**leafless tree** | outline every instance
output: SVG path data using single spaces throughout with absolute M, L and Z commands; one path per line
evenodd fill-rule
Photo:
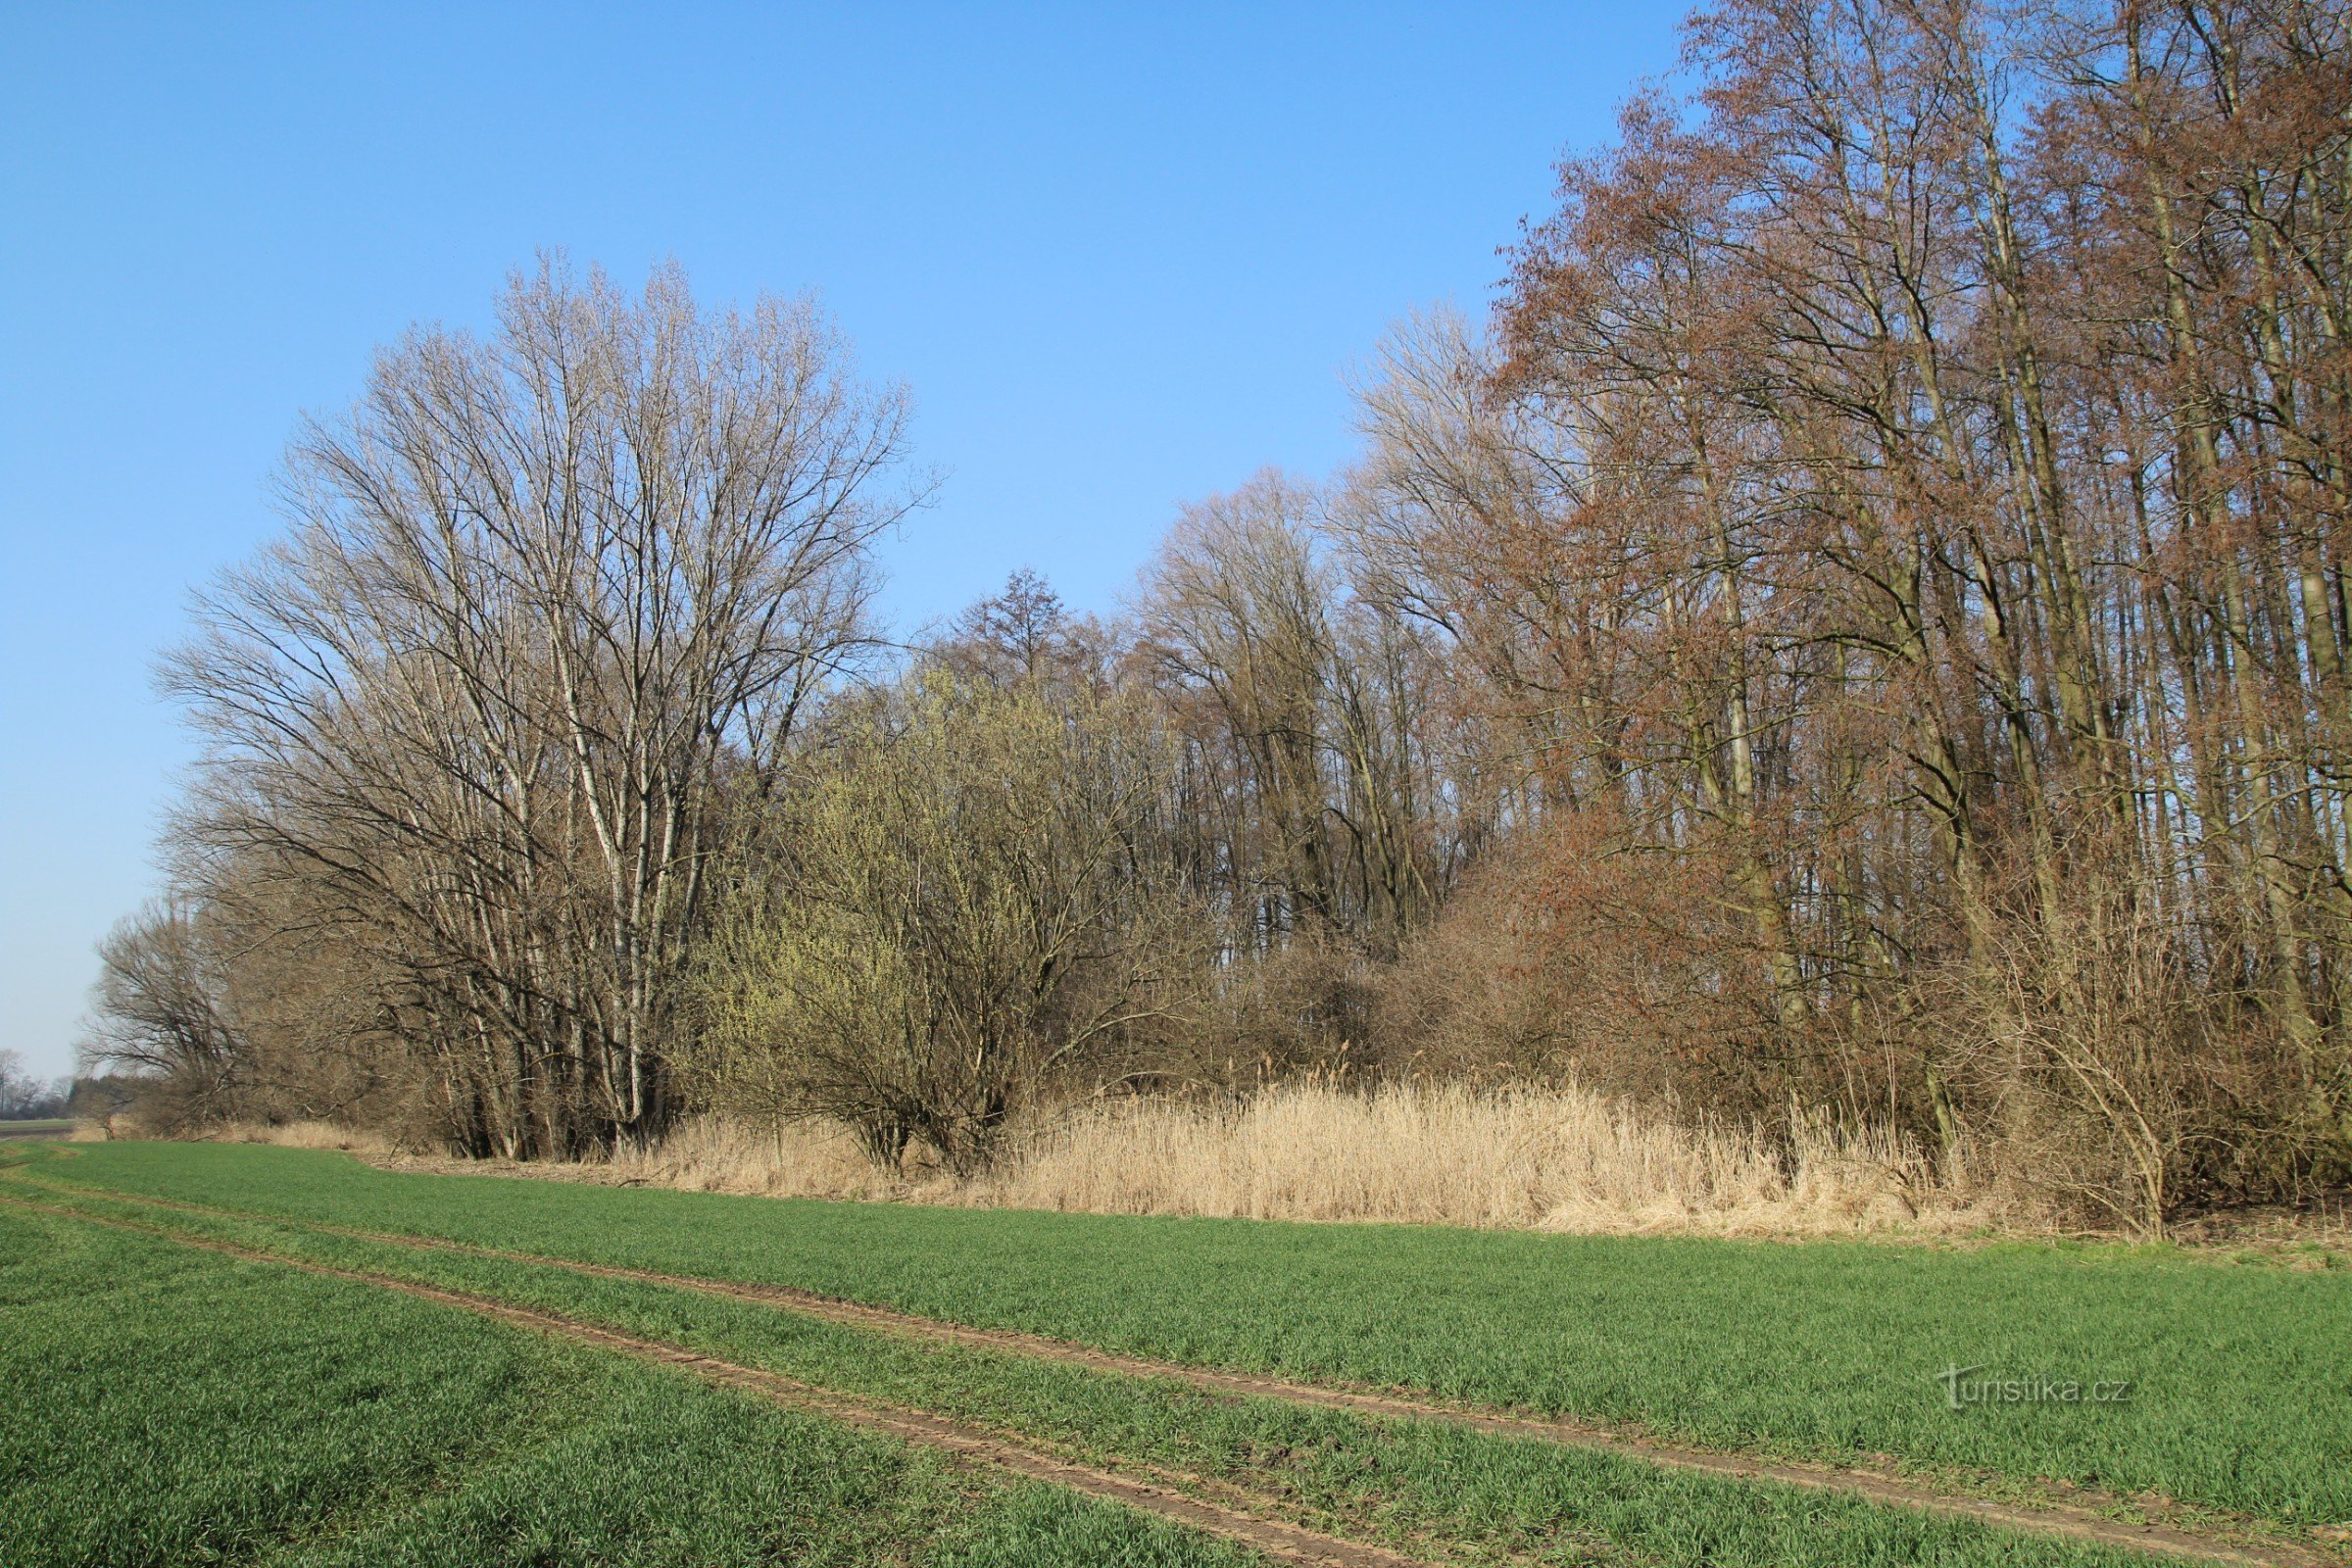
M 698 925 L 722 821 L 717 786 L 734 769 L 766 776 L 820 685 L 863 645 L 868 544 L 911 500 L 889 476 L 904 455 L 905 399 L 859 385 L 836 331 L 807 303 L 763 298 L 746 314 L 699 310 L 676 270 L 658 270 L 639 299 L 552 262 L 511 283 L 490 337 L 422 329 L 380 358 L 363 403 L 345 419 L 308 424 L 287 459 L 288 534 L 203 596 L 200 638 L 172 659 L 166 679 L 213 740 L 192 835 L 303 871 L 408 984 L 399 1026 L 435 1060 L 444 1111 L 462 1142 L 511 1153 L 566 1149 L 659 1126 L 666 1114 L 669 996 Z

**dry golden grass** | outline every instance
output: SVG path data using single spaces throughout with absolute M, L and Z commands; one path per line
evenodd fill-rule
M 960 1197 L 964 1200 L 1061 1209 L 1318 1220 L 1378 1220 L 1580 1231 L 1837 1232 L 1912 1228 L 1962 1206 L 1927 1160 L 1878 1138 L 1852 1137 L 1819 1122 L 1801 1127 L 1786 1159 L 1755 1132 L 1685 1128 L 1575 1087 L 1484 1091 L 1457 1086 L 1397 1085 L 1359 1094 L 1313 1086 L 1274 1089 L 1228 1107 L 1143 1101 L 1092 1108 L 1033 1143 L 1025 1156 Z
M 962 1182 L 931 1167 L 891 1174 L 874 1166 L 850 1135 L 818 1122 L 767 1130 L 710 1115 L 687 1119 L 658 1145 L 625 1147 L 584 1165 L 516 1167 L 517 1172 L 739 1194 L 1123 1213 L 1333 1221 L 1389 1221 L 1585 1232 L 1811 1235 L 1945 1232 L 2023 1216 L 1988 1200 L 1984 1187 L 1880 1134 L 1853 1134 L 1822 1121 L 1801 1122 L 1791 1139 L 1769 1140 L 1755 1129 L 1686 1125 L 1572 1085 L 1506 1090 L 1400 1083 L 1361 1092 L 1315 1085 L 1280 1086 L 1233 1102 L 1142 1099 L 1096 1102 L 1021 1135 L 991 1173 Z M 215 1138 L 390 1156 L 394 1147 L 380 1136 L 319 1121 L 276 1125 L 231 1124 Z
M 1987 1218 L 1966 1185 L 1912 1149 L 1814 1122 L 1781 1147 L 1752 1130 L 1685 1127 L 1577 1087 L 1480 1091 L 1458 1086 L 1393 1085 L 1362 1093 L 1312 1085 L 1276 1088 L 1232 1104 L 1144 1099 L 1102 1102 L 1025 1135 L 991 1174 L 960 1184 L 934 1170 L 894 1177 L 871 1166 L 849 1136 L 812 1124 L 766 1133 L 709 1116 L 689 1121 L 659 1146 L 621 1151 L 607 1165 L 612 1177 L 706 1191 L 1091 1211 L 1340 1221 L 1376 1220 L 1590 1232 L 1702 1231 L 1721 1234 L 1844 1234 L 1952 1230 Z
M 207 1141 L 273 1145 L 296 1148 L 333 1150 L 371 1154 L 388 1154 L 396 1152 L 394 1143 L 375 1132 L 318 1120 L 301 1120 L 278 1124 L 229 1122 L 209 1133 Z
M 788 1197 L 862 1200 L 906 1198 L 918 1184 L 881 1170 L 868 1159 L 850 1134 L 823 1123 L 791 1123 L 770 1132 L 711 1115 L 687 1118 L 656 1145 L 623 1147 L 602 1163 L 615 1178 L 688 1190 Z

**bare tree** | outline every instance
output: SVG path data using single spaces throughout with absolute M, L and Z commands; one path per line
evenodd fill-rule
M 1338 1069 L 1579 1074 L 1710 1110 L 1872 1121 L 1958 1151 L 1990 1139 L 2013 1174 L 2153 1231 L 2193 1198 L 2291 1195 L 2352 1172 L 2352 44 L 2342 3 L 2091 3 L 2039 14 L 1970 0 L 1728 0 L 1692 20 L 1687 95 L 1636 96 L 1612 143 L 1562 164 L 1557 208 L 1524 234 L 1490 327 L 1437 313 L 1406 321 L 1360 379 L 1361 462 L 1328 486 L 1268 473 L 1184 509 L 1124 620 L 1093 623 L 1022 571 L 866 689 L 831 678 L 862 649 L 868 539 L 900 512 L 901 400 L 859 386 L 832 330 L 804 304 L 709 315 L 665 271 L 636 301 L 550 267 L 513 286 L 487 338 L 424 330 L 389 352 L 351 417 L 305 428 L 287 466 L 288 535 L 206 599 L 204 634 L 170 671 L 216 744 L 188 812 L 182 913 L 123 937 L 115 1025 L 239 1103 L 429 1113 L 463 1148 L 534 1154 L 658 1132 L 678 1088 L 765 1116 L 842 1115 L 894 1159 L 914 1140 L 972 1164 L 1019 1112 L 1086 1083 Z
M 52 1117 L 62 1114 L 68 1103 L 69 1080 L 61 1079 L 53 1083 L 38 1078 L 25 1068 L 21 1053 L 0 1048 L 0 1120 L 28 1120 Z
M 121 921 L 99 945 L 100 976 L 93 989 L 94 1031 L 80 1048 L 85 1069 L 111 1070 L 143 1080 L 166 1097 L 157 1107 L 166 1122 L 184 1123 L 216 1120 L 230 1109 L 248 1061 L 226 996 L 226 978 L 200 904 L 167 898 Z
M 379 359 L 366 398 L 346 420 L 308 424 L 290 452 L 284 485 L 290 532 L 202 599 L 203 635 L 169 662 L 166 679 L 213 741 L 194 835 L 302 869 L 335 890 L 341 912 L 409 981 L 402 1027 L 435 1059 L 448 1126 L 463 1143 L 515 1153 L 574 1147 L 659 1126 L 665 1117 L 670 997 L 698 924 L 722 823 L 717 786 L 731 770 L 770 771 L 815 690 L 863 644 L 868 544 L 910 501 L 885 482 L 902 456 L 905 400 L 858 384 L 837 333 L 808 304 L 763 298 L 747 314 L 699 310 L 676 270 L 658 270 L 638 300 L 551 261 L 510 284 L 490 338 L 422 330 Z

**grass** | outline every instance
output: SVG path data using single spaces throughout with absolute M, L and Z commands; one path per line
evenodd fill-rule
M 980 1485 L 898 1445 L 665 1371 L 575 1348 L 435 1303 L 11 1209 L 0 1211 L 0 1556 L 12 1565 L 248 1563 L 555 1565 L 560 1564 L 1117 1564 L 1236 1568 L 1249 1557 L 1053 1487 Z
M 1669 1472 L 1623 1456 L 1479 1434 L 1439 1423 L 1379 1421 L 1274 1401 L 1211 1398 L 1175 1382 L 1100 1373 L 1010 1354 L 920 1345 L 744 1302 L 641 1282 L 584 1278 L 539 1265 L 406 1249 L 268 1222 L 166 1212 L 95 1196 L 74 1200 L 93 1212 L 165 1221 L 208 1236 L 497 1298 L 650 1336 L 827 1387 L 928 1409 L 1047 1443 L 1100 1464 L 1152 1466 L 1284 1495 L 1320 1527 L 1411 1548 L 1434 1541 L 1478 1551 L 1527 1553 L 1543 1560 L 1841 1568 L 1848 1563 L 1974 1563 L 2124 1564 L 2147 1559 L 2110 1549 L 2029 1541 L 2003 1531 L 1775 1485 Z
M 2223 1266 L 2159 1250 L 2017 1244 L 1971 1249 L 1548 1236 L 1379 1226 L 1338 1227 L 780 1201 L 657 1191 L 387 1174 L 332 1154 L 256 1147 L 112 1144 L 45 1162 L 46 1175 L 72 1183 L 666 1271 L 783 1283 L 969 1323 L 1023 1329 L 1189 1362 L 1425 1391 L 1445 1396 L 1612 1420 L 1721 1447 L 1852 1461 L 1890 1455 L 1916 1471 L 1982 1474 L 2009 1488 L 2070 1484 L 2124 1494 L 2148 1492 L 2298 1529 L 2352 1520 L 2352 1273 Z M 2132 1381 L 2129 1404 L 1945 1407 L 1936 1372 L 1978 1362 L 1996 1375 Z

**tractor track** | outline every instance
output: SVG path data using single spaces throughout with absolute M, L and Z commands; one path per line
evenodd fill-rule
M 667 1343 L 620 1332 L 563 1315 L 368 1271 L 311 1261 L 186 1232 L 1 1194 L 0 1202 L 44 1214 L 159 1239 L 249 1262 L 272 1265 L 401 1293 L 505 1323 L 694 1373 L 704 1379 L 945 1453 L 964 1467 L 994 1469 L 1065 1487 L 1251 1547 L 1275 1561 L 1316 1568 L 1439 1568 L 1436 1562 L 1376 1545 L 1339 1539 L 1187 1493 L 1171 1483 L 1178 1480 L 1235 1500 L 1269 1505 L 1239 1488 L 1201 1478 L 1155 1470 L 1152 1481 L 1076 1463 L 935 1413 L 844 1395 Z
M 1262 1375 L 1222 1371 L 1127 1354 L 1014 1330 L 985 1329 L 861 1303 L 790 1286 L 730 1281 L 589 1262 L 408 1233 L 376 1231 L 207 1204 L 43 1182 L 14 1173 L 16 1181 L 58 1195 L 84 1195 L 211 1217 L 280 1224 L 358 1241 L 555 1268 L 585 1276 L 652 1284 L 775 1307 L 818 1319 L 927 1342 L 1020 1354 L 1099 1371 L 1176 1381 L 1212 1394 L 1348 1410 L 1383 1418 L 1441 1422 L 1494 1434 L 1623 1454 L 1654 1464 L 1737 1479 L 1775 1482 L 1988 1525 L 2248 1568 L 2332 1568 L 2346 1558 L 2281 1540 L 2230 1540 L 2175 1525 L 2121 1518 L 2085 1506 L 2015 1504 L 1962 1494 L 1869 1471 L 1763 1459 L 1692 1447 L 1559 1417 L 1511 1414 L 1369 1390 L 1333 1387 Z

